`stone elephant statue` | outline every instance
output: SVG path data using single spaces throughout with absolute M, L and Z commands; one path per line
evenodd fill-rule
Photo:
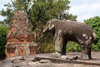
M 92 58 L 91 55 L 91 46 L 92 42 L 96 39 L 96 35 L 91 28 L 87 25 L 83 23 L 75 21 L 67 20 L 69 21 L 66 20 L 52 19 L 47 22 L 45 27 L 44 28 L 43 32 L 47 31 L 48 30 L 54 30 L 55 33 L 54 38 L 55 49 L 55 53 L 61 54 L 60 55 L 60 57 L 63 56 L 67 55 L 66 54 L 66 45 L 68 41 L 74 41 L 80 44 L 82 50 L 81 55 L 81 59 L 91 59 Z

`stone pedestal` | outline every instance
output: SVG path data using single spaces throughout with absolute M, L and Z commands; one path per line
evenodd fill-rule
M 12 21 L 9 25 L 9 30 L 7 36 L 7 43 L 5 47 L 6 55 L 7 58 L 11 57 L 20 56 L 31 55 L 36 54 L 36 51 L 37 45 L 38 44 L 34 43 L 34 40 L 33 35 L 31 31 L 32 27 L 31 25 L 28 21 L 28 20 L 26 12 L 22 11 L 15 11 L 13 17 L 12 16 Z

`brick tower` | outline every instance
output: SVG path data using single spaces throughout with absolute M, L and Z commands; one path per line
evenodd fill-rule
M 22 56 L 36 54 L 36 48 L 37 44 L 35 43 L 34 42 L 33 35 L 31 31 L 32 29 L 32 25 L 29 23 L 27 15 L 25 11 L 16 11 L 12 14 L 14 14 L 12 18 L 11 23 L 8 25 L 9 29 L 7 36 L 7 43 L 5 47 L 7 48 L 5 48 L 6 54 L 6 56 L 7 58 L 17 56 Z

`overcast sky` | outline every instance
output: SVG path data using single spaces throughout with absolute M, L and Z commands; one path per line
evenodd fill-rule
M 91 18 L 89 17 L 100 16 L 100 0 L 69 0 L 71 1 L 70 5 L 71 5 L 70 13 L 71 13 L 78 16 L 77 19 L 79 21 L 85 21 L 83 20 L 87 19 Z
M 70 7 L 70 13 L 74 14 L 72 15 L 77 15 L 77 17 L 78 15 L 77 20 L 82 22 L 86 19 L 91 18 L 89 17 L 100 16 L 100 0 L 70 0 L 71 4 L 70 2 L 71 9 Z M 3 5 L 11 1 L 9 0 L 0 0 L 0 10 L 4 8 L 4 6 Z M 0 16 L 0 20 L 3 20 L 4 18 Z

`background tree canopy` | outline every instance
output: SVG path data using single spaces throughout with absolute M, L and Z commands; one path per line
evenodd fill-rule
M 88 19 L 84 20 L 84 22 L 90 26 L 94 31 L 96 34 L 96 39 L 92 46 L 93 46 L 92 49 L 98 51 L 100 50 L 100 17 L 98 16 Z

